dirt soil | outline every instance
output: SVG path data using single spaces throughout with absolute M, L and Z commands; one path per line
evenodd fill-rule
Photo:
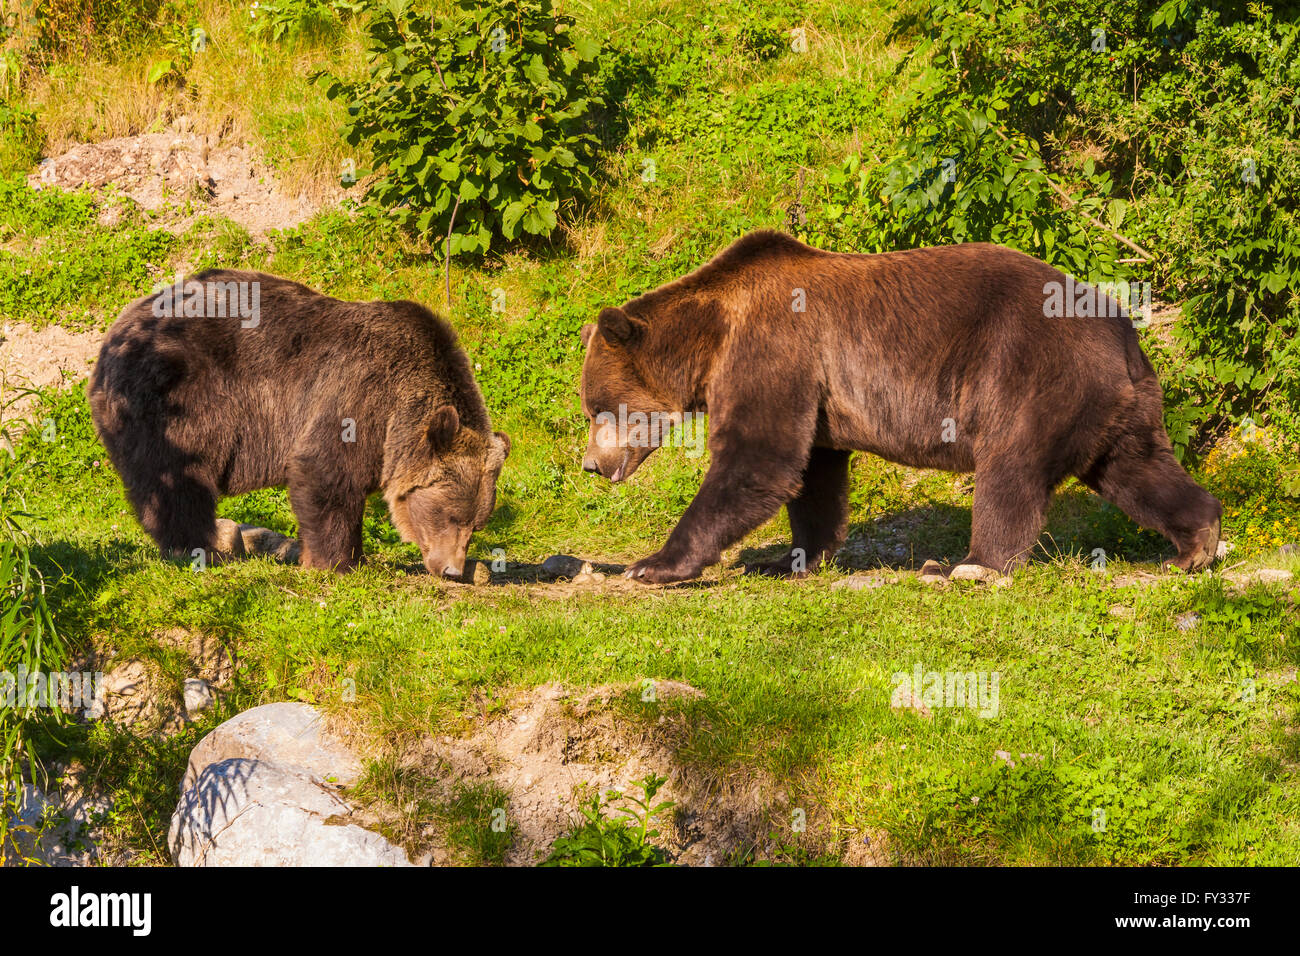
M 79 381 L 86 376 L 99 351 L 103 336 L 101 332 L 71 332 L 54 325 L 36 330 L 21 322 L 6 322 L 0 330 L 0 401 L 13 398 L 13 402 L 0 409 L 0 429 L 11 420 L 22 420 L 35 399 L 29 395 L 15 396 L 14 388 L 45 389 Z M 0 447 L 7 447 L 0 438 Z
M 640 795 L 636 782 L 653 772 L 668 779 L 653 801 L 673 800 L 673 812 L 657 819 L 660 844 L 678 865 L 724 865 L 744 857 L 769 858 L 773 850 L 770 833 L 813 854 L 832 852 L 854 865 L 890 863 L 886 842 L 880 834 L 855 835 L 831 832 L 820 809 L 793 805 L 782 785 L 750 768 L 723 772 L 686 762 L 678 751 L 688 737 L 685 713 L 669 706 L 655 722 L 630 713 L 619 701 L 634 689 L 644 700 L 649 685 L 657 702 L 704 697 L 700 691 L 684 682 L 658 681 L 651 684 L 607 685 L 577 691 L 558 684 L 543 685 L 513 697 L 504 714 L 477 717 L 466 735 L 425 738 L 405 759 L 405 765 L 441 782 L 448 794 L 456 783 L 471 785 L 493 783 L 509 794 L 508 820 L 518 828 L 505 862 L 511 866 L 531 866 L 544 859 L 553 841 L 582 821 L 579 808 L 595 794 L 613 790 Z M 436 865 L 453 859 L 435 832 L 410 835 L 435 847 L 426 857 Z
M 145 209 L 163 214 L 159 226 L 180 234 L 200 215 L 220 215 L 237 222 L 256 239 L 271 231 L 293 228 L 312 216 L 321 206 L 301 196 L 288 195 L 251 147 L 189 132 L 184 116 L 171 130 L 76 145 L 61 155 L 43 160 L 27 181 L 32 188 L 56 187 L 70 190 L 85 186 L 100 188 L 111 185 Z

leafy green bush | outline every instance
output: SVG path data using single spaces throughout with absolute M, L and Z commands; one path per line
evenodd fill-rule
M 580 810 L 586 821 L 569 834 L 556 839 L 546 860 L 539 865 L 550 867 L 622 867 L 669 866 L 665 852 L 649 841 L 660 834 L 650 828 L 654 818 L 675 806 L 672 800 L 653 803 L 654 796 L 667 780 L 652 773 L 638 783 L 643 796 L 618 795 L 614 790 L 603 797 L 597 794 Z M 623 820 L 604 817 L 603 810 L 621 799 L 632 806 L 614 808 Z
M 276 43 L 302 35 L 324 36 L 338 27 L 341 15 L 357 13 L 363 6 L 363 2 L 350 0 L 269 0 L 265 3 L 258 1 L 251 4 L 248 31 L 256 39 Z
M 920 0 L 904 4 L 896 30 L 916 41 L 905 66 L 915 77 L 896 150 L 876 166 L 855 155 L 828 179 L 824 205 L 808 226 L 811 236 L 866 250 L 985 239 L 1021 248 L 1087 280 L 1130 279 L 1153 284 L 1156 298 L 1184 303 L 1165 380 L 1168 396 L 1166 422 L 1179 449 L 1203 449 L 1233 420 L 1248 414 L 1300 437 L 1300 240 L 1300 154 L 1295 135 L 1300 38 L 1299 5 L 1243 3 L 1045 0 L 1035 2 Z
M 0 98 L 0 178 L 16 172 L 26 173 L 34 165 L 39 154 L 43 138 L 38 125 L 36 112 L 20 105 L 10 104 Z
M 350 119 L 343 132 L 349 145 L 368 145 L 378 172 L 366 200 L 388 211 L 398 222 L 431 239 L 449 236 L 449 254 L 486 252 L 498 236 L 512 241 L 522 234 L 549 235 L 564 210 L 584 198 L 591 186 L 596 140 L 589 130 L 591 109 L 601 101 L 585 91 L 597 68 L 598 44 L 592 39 L 572 36 L 573 18 L 553 14 L 551 0 L 459 0 L 453 17 L 431 21 L 412 8 L 408 0 L 386 0 L 371 11 L 367 27 L 369 77 L 352 84 L 327 75 L 329 97 L 346 97 Z

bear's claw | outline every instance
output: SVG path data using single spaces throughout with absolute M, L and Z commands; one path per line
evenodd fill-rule
M 625 577 L 645 583 L 664 584 L 687 580 L 697 577 L 702 569 L 686 565 L 666 556 L 661 552 L 631 564 L 624 573 Z

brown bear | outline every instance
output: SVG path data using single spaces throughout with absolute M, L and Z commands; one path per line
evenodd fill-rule
M 170 557 L 212 550 L 216 541 L 215 507 L 218 497 L 286 484 L 299 525 L 303 566 L 349 570 L 362 559 L 362 521 L 368 495 L 381 489 L 402 539 L 419 544 L 427 570 L 453 578 L 462 575 L 470 535 L 485 526 L 495 504 L 495 484 L 510 445 L 506 435 L 494 431 L 466 355 L 448 323 L 413 301 L 350 302 L 327 297 L 293 281 L 257 272 L 208 270 L 131 303 L 109 330 L 88 387 L 92 417 L 143 526 Z
M 698 493 L 660 551 L 629 566 L 628 576 L 658 583 L 694 578 L 726 548 L 787 505 L 793 538 L 791 552 L 761 569 L 776 574 L 815 568 L 841 547 L 847 532 L 849 457 L 855 449 L 906 465 L 976 473 L 971 546 L 963 562 L 1004 572 L 1027 557 L 1040 534 L 1055 486 L 1073 474 L 1140 523 L 1164 533 L 1178 549 L 1172 564 L 1191 571 L 1206 566 L 1216 556 L 1222 508 L 1179 466 L 1162 424 L 1162 391 L 1127 314 L 1113 299 L 1030 256 L 991 244 L 973 243 L 869 255 L 819 251 L 776 231 L 759 231 L 742 238 L 697 270 L 623 305 L 602 310 L 596 323 L 583 328 L 582 409 L 592 423 L 583 468 L 617 481 L 627 479 L 664 438 L 663 425 L 694 413 L 708 412 L 711 465 Z

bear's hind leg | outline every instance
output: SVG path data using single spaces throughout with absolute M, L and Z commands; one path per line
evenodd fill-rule
M 1019 453 L 1011 453 L 977 465 L 972 513 L 972 533 L 970 551 L 960 564 L 980 565 L 1004 573 L 1027 560 L 1043 528 L 1052 494 L 1060 479 L 1046 467 L 1022 460 Z
M 801 491 L 786 504 L 792 532 L 792 549 L 779 559 L 751 568 L 763 574 L 782 576 L 815 571 L 823 562 L 831 560 L 847 536 L 849 471 L 851 451 L 820 447 L 814 447 L 804 471 Z
M 1177 461 L 1163 434 L 1157 437 L 1129 434 L 1121 437 L 1107 454 L 1079 478 L 1142 526 L 1157 530 L 1177 547 L 1178 556 L 1165 562 L 1186 571 L 1197 571 L 1209 565 L 1216 557 L 1219 540 L 1222 507 L 1219 501 L 1194 482 Z

